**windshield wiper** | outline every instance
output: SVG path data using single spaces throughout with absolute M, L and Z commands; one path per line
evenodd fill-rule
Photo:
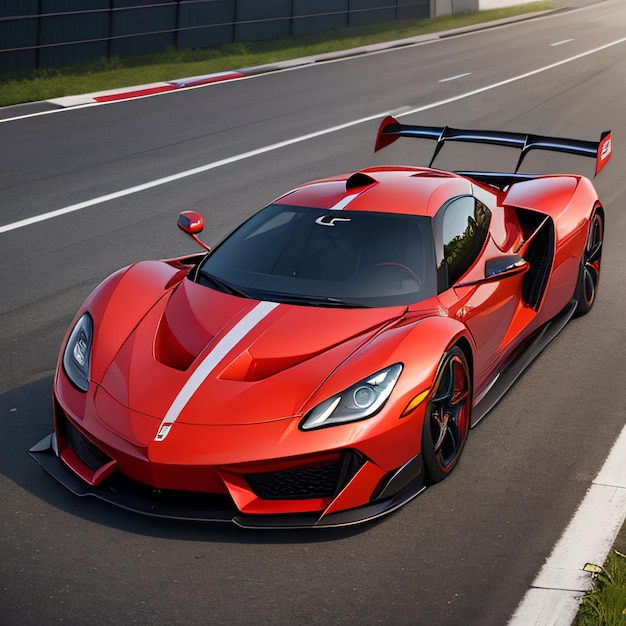
M 204 271 L 201 271 L 199 275 L 201 280 L 205 280 L 211 283 L 219 289 L 229 294 L 249 299 L 252 297 L 229 283 L 215 276 Z

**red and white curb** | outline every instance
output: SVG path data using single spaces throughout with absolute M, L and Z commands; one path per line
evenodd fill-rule
M 141 97 L 192 87 L 240 78 L 247 75 L 239 71 L 228 71 L 191 77 L 164 82 L 160 82 L 137 86 L 104 91 L 74 96 L 68 96 L 47 100 L 51 103 L 64 108 L 88 104 L 111 102 Z

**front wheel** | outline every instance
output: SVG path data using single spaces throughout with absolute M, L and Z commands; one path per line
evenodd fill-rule
M 577 304 L 574 315 L 578 317 L 586 314 L 590 311 L 594 304 L 599 281 L 603 240 L 603 218 L 598 210 L 593 215 L 590 222 L 586 245 L 581 258 L 577 283 L 574 298 Z
M 472 384 L 466 357 L 462 350 L 455 346 L 445 354 L 438 372 L 431 399 L 426 410 L 422 435 L 422 453 L 427 476 L 431 483 L 440 482 L 451 472 L 460 457 L 468 435 L 471 421 L 472 393 Z

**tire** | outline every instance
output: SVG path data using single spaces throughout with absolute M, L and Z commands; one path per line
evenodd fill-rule
M 574 316 L 579 317 L 589 313 L 595 301 L 600 276 L 600 272 L 604 226 L 603 217 L 599 211 L 595 211 L 590 221 L 586 244 L 581 257 L 577 283 L 574 296 L 577 305 Z
M 471 378 L 466 357 L 461 349 L 455 345 L 445 354 L 437 374 L 434 390 L 426 411 L 422 433 L 422 454 L 428 483 L 437 483 L 444 479 L 455 467 L 462 453 L 469 431 L 471 422 L 472 390 Z

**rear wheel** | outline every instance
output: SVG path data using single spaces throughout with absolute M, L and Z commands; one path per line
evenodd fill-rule
M 431 399 L 427 407 L 422 434 L 422 453 L 428 480 L 433 483 L 442 481 L 452 470 L 460 457 L 468 435 L 470 426 L 472 398 L 472 388 L 467 360 L 462 350 L 456 346 L 446 353 L 438 373 Z
M 586 245 L 581 258 L 577 284 L 574 296 L 577 306 L 574 314 L 576 317 L 584 315 L 590 311 L 594 304 L 600 276 L 601 259 L 603 240 L 603 218 L 599 211 L 595 211 L 590 222 Z

